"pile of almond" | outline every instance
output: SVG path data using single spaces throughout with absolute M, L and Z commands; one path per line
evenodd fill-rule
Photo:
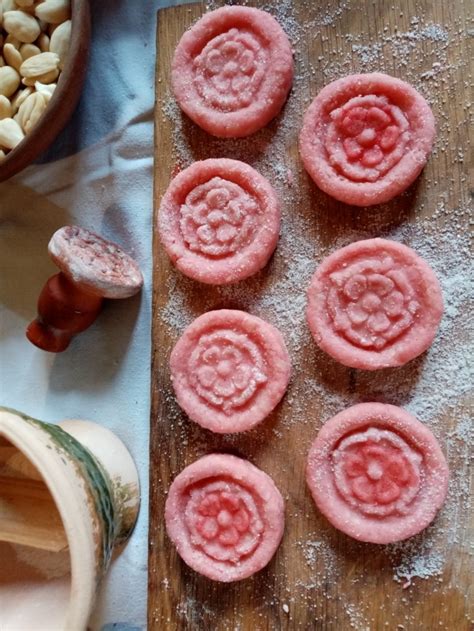
M 0 0 L 0 162 L 4 159 L 7 153 L 17 145 L 39 120 L 45 110 L 54 91 L 68 51 L 71 31 L 70 8 L 70 0 Z

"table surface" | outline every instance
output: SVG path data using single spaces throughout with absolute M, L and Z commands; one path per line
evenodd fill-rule
M 169 91 L 170 65 L 174 49 L 183 31 L 205 11 L 204 3 L 166 9 L 158 13 L 155 130 L 155 214 L 173 173 L 200 158 L 233 157 L 251 163 L 274 184 L 283 202 L 282 234 L 275 254 L 268 266 L 255 277 L 231 287 L 204 286 L 186 279 L 173 268 L 154 234 L 151 448 L 148 621 L 150 629 L 385 629 L 472 629 L 474 615 L 472 585 L 472 519 L 469 470 L 471 429 L 469 387 L 472 377 L 467 348 L 473 332 L 469 320 L 469 261 L 468 120 L 470 67 L 467 46 L 466 8 L 461 0 L 445 3 L 425 0 L 319 2 L 283 0 L 248 3 L 271 11 L 286 30 L 295 49 L 296 75 L 293 89 L 282 114 L 265 129 L 250 138 L 236 141 L 213 139 L 181 115 Z M 324 421 L 351 404 L 366 400 L 384 401 L 405 407 L 432 428 L 447 456 L 452 474 L 447 503 L 431 527 L 405 543 L 387 546 L 363 545 L 336 531 L 315 509 L 303 478 L 308 447 Z M 316 349 L 304 321 L 305 289 L 316 266 L 327 253 L 356 239 L 377 236 L 392 238 L 408 244 L 428 260 L 440 278 L 447 307 L 438 336 L 428 353 L 400 368 L 369 373 L 344 367 Z M 306 107 L 325 83 L 349 73 L 381 70 L 411 82 L 429 100 L 437 120 L 438 134 L 435 149 L 423 174 L 406 193 L 385 205 L 364 209 L 339 204 L 318 190 L 304 172 L 297 150 L 297 133 Z M 185 566 L 166 536 L 163 517 L 167 488 L 180 470 L 202 455 L 215 451 L 229 452 L 247 458 L 272 476 L 286 500 L 286 529 L 283 542 L 270 565 L 251 579 L 228 586 L 208 581 Z M 239 436 L 214 435 L 189 421 L 177 405 L 171 387 L 168 364 L 170 350 L 185 326 L 201 313 L 219 307 L 243 308 L 278 326 L 286 339 L 295 371 L 285 400 L 259 428 Z

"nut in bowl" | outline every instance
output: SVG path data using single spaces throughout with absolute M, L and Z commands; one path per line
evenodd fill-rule
M 90 12 L 88 0 L 8 0 L 0 14 L 0 40 L 2 51 L 0 58 L 0 181 L 6 180 L 24 168 L 39 156 L 52 142 L 65 125 L 75 108 L 80 94 L 85 75 L 90 36 Z

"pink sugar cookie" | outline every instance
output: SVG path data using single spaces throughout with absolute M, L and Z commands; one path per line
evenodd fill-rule
M 265 266 L 274 251 L 278 240 L 280 224 L 280 203 L 274 190 L 268 181 L 253 168 L 242 162 L 229 159 L 210 159 L 194 163 L 175 177 L 171 182 L 162 200 L 158 219 L 160 238 L 171 260 L 182 273 L 196 280 L 211 284 L 226 284 L 247 278 Z
M 174 480 L 169 490 L 165 508 L 165 519 L 168 535 L 175 545 L 180 556 L 194 570 L 215 581 L 230 582 L 244 579 L 259 571 L 269 563 L 280 543 L 284 528 L 284 503 L 281 495 L 271 478 L 248 461 L 226 454 L 213 454 L 204 457 L 185 468 Z
M 383 544 L 399 541 L 417 534 L 432 522 L 446 498 L 449 474 L 447 463 L 436 439 L 429 429 L 406 411 L 396 406 L 378 403 L 363 403 L 348 408 L 325 423 L 311 447 L 307 463 L 306 478 L 314 500 L 319 509 L 335 527 L 354 538 L 362 541 Z
M 369 370 L 402 365 L 421 354 L 430 346 L 436 333 L 443 311 L 443 301 L 439 283 L 434 273 L 424 260 L 411 249 L 395 241 L 376 238 L 357 242 L 338 250 L 323 260 L 313 276 L 308 291 L 307 320 L 316 343 L 326 352 L 346 366 Z
M 291 363 L 283 338 L 278 330 L 268 323 L 243 311 L 222 309 L 205 313 L 188 326 L 171 352 L 170 365 L 173 385 L 179 404 L 192 420 L 204 427 L 218 433 L 228 433 L 249 430 L 263 420 L 277 405 L 285 393 L 290 377 Z
M 213 11 L 205 15 L 182 37 L 176 49 L 172 65 L 172 87 L 179 106 L 198 125 L 212 135 L 225 138 L 248 136 L 265 126 L 278 114 L 286 99 L 293 81 L 293 58 L 290 44 L 286 35 L 276 20 L 268 13 L 258 9 L 240 6 L 226 6 Z
M 435 134 L 435 123 L 431 109 L 423 97 L 411 86 L 405 82 L 381 73 L 353 75 L 334 81 L 322 89 L 306 112 L 300 136 L 300 152 L 306 169 L 319 188 L 340 201 L 359 206 L 373 205 L 388 201 L 408 188 L 415 180 L 423 168 L 431 151 Z

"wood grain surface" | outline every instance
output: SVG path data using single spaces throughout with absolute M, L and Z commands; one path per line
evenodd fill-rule
M 468 344 L 471 330 L 466 286 L 469 257 L 467 238 L 470 213 L 468 182 L 468 113 L 472 67 L 467 35 L 468 3 L 425 0 L 355 0 L 315 2 L 306 0 L 248 3 L 271 11 L 286 29 L 294 47 L 297 72 L 294 87 L 282 114 L 265 129 L 246 141 L 220 140 L 210 137 L 181 115 L 170 93 L 170 65 L 174 49 L 182 33 L 207 9 L 202 3 L 161 10 L 158 14 L 154 196 L 155 217 L 171 176 L 194 160 L 212 157 L 233 157 L 251 163 L 273 182 L 283 202 L 283 222 L 280 243 L 268 267 L 255 277 L 228 289 L 193 283 L 174 270 L 154 233 L 154 263 L 149 562 L 149 629 L 218 630 L 310 629 L 431 630 L 466 631 L 473 628 L 474 608 L 472 546 L 473 525 L 470 497 L 470 417 Z M 310 444 L 323 422 L 339 411 L 360 400 L 379 400 L 404 406 L 432 428 L 448 458 L 452 474 L 447 504 L 431 527 L 408 542 L 391 546 L 363 545 L 336 531 L 316 510 L 304 482 L 305 459 Z M 366 236 L 383 236 L 403 241 L 426 257 L 441 279 L 447 309 L 440 332 L 430 351 L 402 368 L 369 373 L 340 366 L 314 346 L 304 321 L 305 291 L 310 276 L 323 256 L 340 246 Z M 389 204 L 361 210 L 338 203 L 320 192 L 305 173 L 297 152 L 297 135 L 305 108 L 325 83 L 353 72 L 381 70 L 409 81 L 426 96 L 433 108 L 438 128 L 437 145 L 423 174 L 407 192 Z M 167 489 L 177 473 L 200 456 L 216 451 L 230 452 L 245 457 L 272 476 L 286 501 L 286 529 L 283 542 L 271 564 L 252 579 L 229 585 L 214 583 L 194 573 L 181 561 L 166 535 L 163 515 Z M 292 382 L 283 403 L 258 429 L 236 436 L 216 436 L 190 422 L 175 403 L 168 368 L 169 353 L 184 327 L 202 312 L 219 307 L 243 308 L 279 326 L 288 344 L 294 366 Z

